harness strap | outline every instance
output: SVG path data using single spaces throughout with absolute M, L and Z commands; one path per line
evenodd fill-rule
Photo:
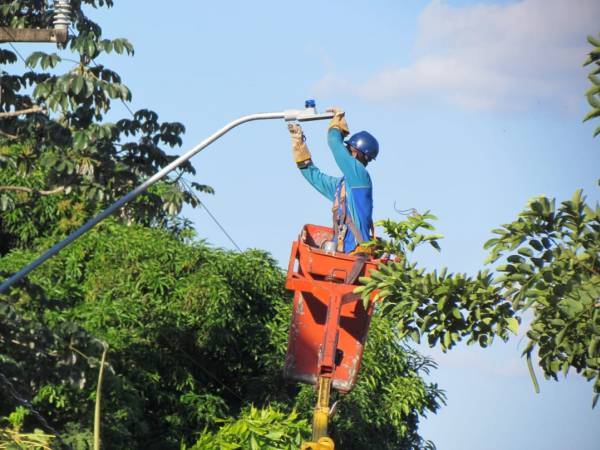
M 336 194 L 334 198 L 334 202 L 332 210 L 333 215 L 334 237 L 334 242 L 336 242 L 337 251 L 343 252 L 344 248 L 344 242 L 348 227 L 353 234 L 357 243 L 361 244 L 366 241 L 363 237 L 361 232 L 353 221 L 351 216 L 347 211 L 346 198 L 347 200 L 345 179 L 343 177 L 336 190 Z
M 345 205 L 346 193 L 344 180 L 343 177 L 336 189 L 332 211 L 333 219 L 334 240 L 336 247 L 336 251 L 343 252 L 344 250 L 344 242 L 347 230 L 345 223 Z
M 346 217 L 346 223 L 350 228 L 355 237 L 357 243 L 361 244 L 365 242 L 366 241 L 362 238 L 362 234 L 355 224 L 352 220 L 349 214 L 347 214 Z

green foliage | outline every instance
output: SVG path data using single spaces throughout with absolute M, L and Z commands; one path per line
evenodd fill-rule
M 592 109 L 583 119 L 584 122 L 588 120 L 600 117 L 600 78 L 597 77 L 600 73 L 600 33 L 597 38 L 588 35 L 588 41 L 593 47 L 589 54 L 588 59 L 585 61 L 584 66 L 592 65 L 592 70 L 588 77 L 592 85 L 586 92 L 587 99 L 592 108 Z M 594 130 L 594 137 L 600 134 L 600 126 Z
M 499 275 L 495 277 L 488 271 L 479 272 L 474 278 L 459 274 L 448 274 L 447 270 L 427 272 L 406 258 L 381 264 L 369 277 L 360 279 L 363 285 L 357 289 L 366 301 L 372 298 L 383 301 L 379 308 L 397 321 L 400 337 L 407 336 L 418 342 L 424 336 L 430 346 L 440 345 L 444 352 L 466 337 L 469 344 L 476 342 L 485 347 L 497 336 L 506 341 L 510 332 L 516 334 L 522 315 L 530 310 L 534 315 L 527 333 L 528 343 L 523 352 L 537 388 L 531 357 L 537 348 L 538 362 L 546 377 L 557 379 L 559 373 L 567 374 L 571 368 L 593 382 L 594 406 L 600 392 L 600 207 L 586 204 L 582 191 L 578 190 L 570 201 L 565 201 L 557 208 L 554 201 L 544 197 L 533 198 L 516 220 L 493 231 L 497 236 L 486 242 L 484 247 L 491 250 L 486 263 L 501 262 L 495 269 Z M 389 250 L 397 244 L 399 254 L 406 256 L 407 242 L 415 237 L 408 224 L 385 221 L 383 225 L 390 239 L 384 244 Z
M 0 122 L 0 211 L 4 212 L 0 225 L 2 241 L 11 243 L 0 251 L 4 252 L 13 245 L 27 245 L 35 237 L 66 233 L 172 161 L 176 157 L 167 154 L 163 148 L 180 146 L 185 128 L 181 123 L 160 122 L 156 113 L 148 109 L 140 109 L 129 117 L 110 123 L 103 121 L 114 101 L 129 102 L 132 94 L 118 74 L 96 60 L 110 53 L 134 55 L 133 45 L 125 39 L 103 39 L 101 27 L 86 16 L 81 6 L 112 6 L 110 1 L 85 0 L 73 3 L 74 28 L 65 47 L 57 53 L 34 52 L 26 59 L 29 70 L 21 74 L 6 73 L 4 68 L 17 62 L 17 55 L 10 50 L 0 49 L 2 96 L 0 102 L 0 112 L 25 110 L 35 106 L 41 108 L 39 112 L 4 118 Z M 125 221 L 164 226 L 178 226 L 175 217 L 185 202 L 195 207 L 200 203 L 194 192 L 213 192 L 210 187 L 194 183 L 188 184 L 181 176 L 195 171 L 189 162 L 176 174 L 125 207 L 120 216 Z M 30 27 L 45 26 L 51 22 L 44 3 L 21 0 L 4 4 L 0 9 L 0 26 Z
M 41 430 L 37 429 L 30 433 L 21 433 L 17 430 L 9 428 L 0 428 L 0 450 L 52 450 L 51 446 L 54 436 L 45 433 Z
M 38 286 L 38 295 L 31 295 L 24 289 L 12 290 L 15 313 L 29 314 L 31 310 L 40 311 L 31 322 L 44 324 L 54 335 L 56 327 L 77 323 L 90 333 L 107 342 L 111 346 L 110 363 L 114 376 L 107 376 L 105 387 L 105 441 L 110 448 L 118 448 L 117 443 L 141 443 L 157 432 L 164 434 L 159 440 L 167 448 L 179 442 L 180 436 L 203 427 L 231 410 L 235 412 L 243 403 L 259 397 L 258 387 L 250 381 L 259 382 L 263 367 L 270 358 L 260 356 L 270 348 L 265 324 L 274 313 L 270 301 L 286 299 L 281 274 L 271 259 L 258 251 L 242 255 L 210 250 L 201 245 L 187 246 L 166 232 L 136 227 L 122 227 L 108 223 L 76 243 L 62 256 L 55 259 L 31 277 L 31 282 Z M 65 347 L 62 358 L 90 364 L 92 373 L 69 384 L 69 377 L 57 371 L 55 360 L 40 342 L 41 355 L 14 355 L 18 348 L 8 347 L 6 361 L 15 361 L 2 371 L 12 370 L 24 384 L 28 379 L 27 368 L 35 363 L 40 371 L 35 378 L 44 381 L 27 389 L 37 408 L 47 411 L 61 425 L 77 419 L 75 412 L 91 419 L 93 403 L 85 398 L 93 398 L 99 350 L 91 351 L 69 339 L 56 337 L 57 344 Z M 12 270 L 33 256 L 30 252 L 11 253 L 3 262 L 3 270 Z M 43 365 L 43 356 L 50 360 Z
M 257 450 L 294 450 L 299 448 L 302 441 L 302 436 L 307 434 L 310 428 L 307 420 L 300 418 L 296 412 L 286 414 L 269 407 L 260 410 L 252 406 L 249 410 L 244 410 L 238 419 L 231 418 L 217 421 L 223 424 L 215 433 L 207 430 L 202 432 L 197 442 L 191 447 L 182 446 L 182 450 L 234 450 L 238 449 Z
M 29 412 L 27 408 L 23 407 L 17 407 L 14 412 L 9 415 L 6 421 L 11 425 L 7 427 L 0 428 L 0 449 L 23 450 L 27 449 L 36 450 L 40 449 L 42 450 L 51 449 L 50 444 L 55 436 L 48 434 L 39 429 L 34 429 L 32 433 L 21 433 L 26 418 Z
M 233 424 L 251 403 L 262 411 L 272 407 L 287 418 L 295 407 L 301 420 L 309 420 L 315 400 L 314 388 L 289 385 L 281 377 L 291 310 L 291 297 L 284 287 L 284 275 L 269 255 L 255 250 L 239 254 L 210 248 L 201 243 L 186 243 L 167 231 L 136 226 L 125 226 L 109 221 L 99 226 L 35 272 L 0 302 L 0 371 L 9 378 L 17 390 L 58 431 L 63 442 L 76 442 L 74 448 L 88 448 L 102 340 L 111 347 L 103 389 L 102 437 L 106 448 L 179 448 L 181 442 L 193 443 L 197 432 L 218 434 L 222 423 Z M 364 358 L 365 378 L 361 377 L 354 392 L 339 399 L 339 414 L 334 417 L 334 434 L 348 449 L 357 449 L 369 430 L 378 430 L 381 439 L 371 443 L 372 449 L 419 448 L 418 420 L 421 415 L 437 409 L 441 393 L 436 387 L 419 378 L 428 366 L 417 354 L 402 347 L 394 328 L 375 318 Z M 11 252 L 0 260 L 0 272 L 12 272 L 34 257 L 38 248 Z M 0 381 L 0 416 L 8 416 L 22 404 L 12 396 L 5 396 L 6 388 Z M 38 418 L 32 413 L 24 419 L 24 430 L 40 426 Z M 390 394 L 373 396 L 373 389 L 388 389 Z M 39 247 L 45 249 L 49 243 L 41 239 Z M 393 423 L 388 421 L 390 411 L 395 414 Z
M 477 343 L 483 347 L 490 345 L 496 335 L 505 341 L 511 332 L 516 333 L 518 323 L 510 304 L 504 300 L 498 287 L 493 285 L 493 276 L 487 271 L 479 272 L 474 278 L 463 274 L 448 273 L 447 269 L 430 272 L 409 261 L 408 254 L 423 242 L 429 242 L 437 249 L 440 235 L 423 236 L 418 231 L 419 226 L 433 231 L 433 225 L 427 221 L 436 218 L 429 213 L 422 215 L 415 214 L 400 222 L 388 220 L 381 222 L 388 237 L 383 245 L 387 253 L 401 255 L 400 260 L 383 262 L 376 270 L 372 270 L 369 277 L 361 278 L 363 285 L 355 290 L 367 301 L 372 298 L 383 301 L 380 307 L 384 313 L 393 316 L 397 322 L 400 337 L 409 337 L 418 342 L 424 336 L 431 347 L 438 344 L 445 352 L 464 339 L 470 344 Z
M 559 372 L 566 373 L 572 368 L 594 382 L 595 403 L 600 392 L 600 207 L 586 204 L 582 191 L 577 190 L 570 201 L 565 201 L 557 208 L 554 201 L 544 197 L 533 198 L 516 220 L 494 231 L 498 236 L 485 244 L 491 251 L 489 259 L 492 263 L 502 257 L 507 263 L 496 267 L 502 275 L 495 280 L 495 284 L 501 288 L 504 296 L 512 299 L 514 309 L 522 313 L 532 310 L 533 320 L 527 333 L 529 341 L 523 353 L 530 360 L 533 350 L 538 349 L 539 364 L 545 376 L 556 379 Z
M 408 252 L 412 252 L 420 245 L 427 242 L 439 252 L 440 248 L 438 240 L 444 237 L 440 234 L 423 234 L 418 231 L 421 229 L 432 231 L 436 228 L 429 222 L 438 218 L 428 211 L 422 214 L 414 211 L 403 221 L 397 222 L 389 219 L 380 221 L 374 225 L 381 226 L 385 229 L 387 236 L 387 240 L 375 239 L 365 244 L 365 247 L 372 249 L 374 256 L 379 257 L 385 257 L 389 258 L 394 256 L 403 260 Z

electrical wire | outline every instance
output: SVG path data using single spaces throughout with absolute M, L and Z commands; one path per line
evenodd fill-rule
M 132 110 L 126 102 L 121 98 L 120 99 L 120 100 L 122 104 L 128 111 L 132 117 L 136 117 L 135 116 Z M 92 58 L 91 63 L 93 63 L 95 67 L 99 67 L 98 62 L 97 64 L 94 58 L 93 60 Z M 73 36 L 75 33 L 72 27 L 69 25 L 69 30 Z
M 413 215 L 418 213 L 416 209 L 414 208 L 403 209 L 399 209 L 396 204 L 396 201 L 394 201 L 394 210 L 401 215 L 408 216 Z
M 216 218 L 211 212 L 205 204 L 205 203 L 201 201 L 195 193 L 192 193 L 199 205 L 205 209 L 207 213 L 215 223 L 227 237 L 236 249 L 240 252 L 242 252 L 242 250 L 231 236 Z M 193 189 L 184 178 L 180 176 L 180 182 L 184 187 L 188 189 L 188 191 L 192 191 Z
M 71 446 L 66 444 L 63 440 L 60 433 L 53 427 L 47 421 L 33 406 L 31 402 L 18 393 L 11 381 L 0 371 L 0 384 L 2 384 L 11 396 L 22 406 L 28 409 L 37 419 L 40 424 L 49 432 L 53 434 L 55 438 L 68 448 L 71 449 Z
M 13 50 L 19 57 L 25 65 L 27 65 L 26 61 L 16 47 L 10 42 L 8 42 L 8 43 Z M 1 103 L 2 93 L 2 89 L 1 82 L 3 75 L 3 71 L 0 70 L 0 105 Z M 14 39 L 14 35 L 8 31 L 8 29 L 4 30 Z
M 231 236 L 212 213 L 210 211 L 203 202 L 200 202 L 200 205 L 205 209 L 209 216 L 239 252 L 243 252 L 241 249 Z M 121 102 L 125 107 L 133 118 L 135 118 L 135 115 L 132 110 L 126 102 L 121 98 Z M 74 36 L 75 34 L 73 28 L 69 25 L 69 29 Z M 95 58 L 90 61 L 98 68 L 98 64 L 95 62 Z
M 27 65 L 26 61 L 24 58 L 15 46 L 10 42 L 7 43 L 10 45 L 10 46 L 19 57 L 25 65 Z M 7 33 L 8 34 L 14 39 L 14 35 L 7 30 L 5 30 Z
M 225 229 L 219 222 L 206 206 L 205 202 L 200 202 L 200 204 L 206 211 L 211 218 L 217 225 L 239 252 L 242 252 L 242 250 Z
M 205 210 L 209 216 L 213 221 L 226 236 L 229 240 L 239 252 L 243 252 L 239 246 L 227 231 L 224 227 L 206 206 L 202 201 L 200 204 Z M 14 45 L 10 42 L 7 42 L 10 46 L 15 52 L 23 62 L 27 66 L 25 59 Z M 136 117 L 134 113 L 127 103 L 122 99 L 120 99 L 122 104 L 127 110 L 133 118 Z M 76 34 L 71 26 L 69 26 L 69 29 L 74 36 Z M 90 61 L 98 68 L 98 64 L 95 62 L 95 58 Z

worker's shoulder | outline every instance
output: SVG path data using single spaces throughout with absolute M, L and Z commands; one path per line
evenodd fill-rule
M 352 169 L 347 173 L 345 177 L 348 183 L 352 188 L 361 187 L 372 187 L 372 181 L 369 173 L 363 164 L 357 160 L 353 160 Z

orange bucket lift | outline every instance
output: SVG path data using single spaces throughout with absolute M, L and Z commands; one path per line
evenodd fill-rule
M 370 269 L 375 269 L 380 261 L 372 259 L 362 260 L 358 257 L 347 254 L 329 252 L 322 249 L 325 243 L 333 239 L 333 230 L 327 227 L 305 224 L 297 241 L 293 242 L 287 275 L 286 288 L 294 291 L 293 308 L 284 372 L 285 377 L 300 382 L 317 385 L 318 393 L 317 404 L 314 411 L 312 441 L 302 444 L 302 450 L 332 450 L 335 443 L 326 435 L 329 416 L 329 396 L 332 388 L 344 393 L 349 392 L 355 385 L 360 367 L 373 309 L 372 302 L 365 308 L 359 294 L 353 294 L 358 276 L 368 276 Z

